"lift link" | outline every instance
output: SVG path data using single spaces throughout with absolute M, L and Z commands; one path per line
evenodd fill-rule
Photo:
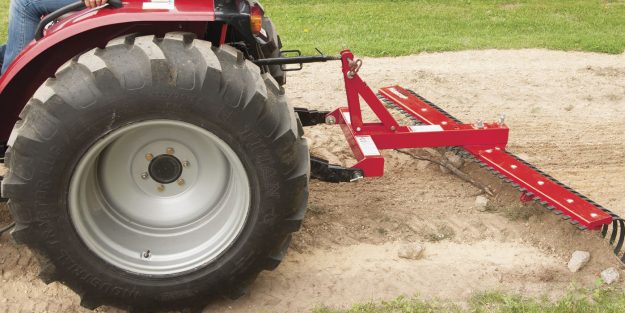
M 326 116 L 331 112 L 327 111 L 322 111 L 312 110 L 304 108 L 297 108 L 297 107 L 293 109 L 298 115 L 301 122 L 304 127 L 317 125 L 326 123 Z
M 330 164 L 327 160 L 311 156 L 311 178 L 326 182 L 336 183 L 345 182 L 354 182 L 360 180 L 364 178 L 364 174 L 361 169 L 353 168 L 347 168 L 337 165 Z

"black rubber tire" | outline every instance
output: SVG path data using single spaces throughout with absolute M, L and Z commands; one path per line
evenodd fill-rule
M 9 206 L 17 225 L 11 234 L 16 242 L 28 245 L 40 259 L 42 271 L 40 277 L 47 283 L 58 281 L 67 285 L 81 296 L 83 306 L 93 309 L 101 305 L 110 305 L 133 311 L 147 312 L 174 309 L 200 309 L 216 296 L 240 297 L 260 271 L 275 269 L 287 251 L 292 232 L 299 230 L 307 206 L 309 165 L 308 147 L 298 120 L 285 98 L 283 90 L 269 74 L 261 75 L 258 67 L 245 59 L 240 51 L 228 46 L 217 48 L 186 33 L 169 33 L 164 38 L 127 36 L 111 41 L 105 49 L 96 49 L 75 58 L 60 69 L 54 78 L 48 80 L 28 103 L 15 127 L 7 157 L 8 174 L 2 184 L 2 193 L 10 199 Z M 169 119 L 185 121 L 207 129 L 229 144 L 244 164 L 251 184 L 252 202 L 246 225 L 234 244 L 212 263 L 191 272 L 169 277 L 149 277 L 127 272 L 108 264 L 88 249 L 73 227 L 67 204 L 68 189 L 73 170 L 87 149 L 105 135 L 125 125 L 151 119 Z

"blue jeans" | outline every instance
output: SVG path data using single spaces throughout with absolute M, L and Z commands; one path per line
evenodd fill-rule
M 42 16 L 46 15 L 78 0 L 11 0 L 9 17 L 8 40 L 5 45 L 0 46 L 0 61 L 1 69 L 0 74 L 4 74 L 10 64 L 26 45 L 34 39 L 35 32 Z

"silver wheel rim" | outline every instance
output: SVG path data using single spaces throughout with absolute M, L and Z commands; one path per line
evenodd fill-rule
M 103 260 L 119 268 L 135 273 L 149 275 L 169 275 L 183 273 L 210 263 L 232 245 L 243 229 L 249 211 L 251 198 L 248 178 L 243 164 L 229 145 L 212 133 L 202 128 L 184 122 L 168 120 L 154 120 L 128 125 L 106 136 L 89 149 L 80 161 L 71 179 L 69 197 L 69 209 L 72 222 L 78 234 L 88 247 Z M 179 178 L 170 183 L 158 183 L 159 176 L 149 171 L 152 160 L 160 156 L 169 159 L 175 157 L 182 166 Z

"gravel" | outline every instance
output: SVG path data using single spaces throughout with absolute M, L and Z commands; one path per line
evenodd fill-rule
M 619 271 L 615 268 L 611 267 L 601 272 L 601 277 L 604 282 L 609 285 L 615 283 L 619 281 L 620 275 Z
M 398 252 L 398 256 L 401 258 L 407 259 L 416 260 L 420 259 L 423 255 L 424 247 L 418 244 L 407 244 L 400 247 Z
M 574 251 L 571 258 L 568 264 L 568 269 L 572 272 L 577 272 L 585 266 L 589 261 L 591 256 L 589 252 L 585 251 Z
M 487 206 L 489 201 L 485 196 L 477 196 L 475 202 L 475 208 L 480 211 L 483 212 L 487 210 Z

